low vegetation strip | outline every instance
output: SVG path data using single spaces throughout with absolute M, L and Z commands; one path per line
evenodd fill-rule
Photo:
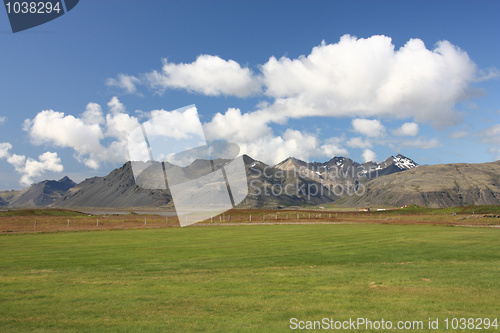
M 0 217 L 24 216 L 88 216 L 88 214 L 76 211 L 63 209 L 11 209 L 13 210 L 0 211 Z
M 253 225 L 266 224 L 274 224 L 363 223 L 398 224 L 433 224 L 487 226 L 500 226 L 500 214 L 493 214 L 500 210 L 498 206 L 478 206 L 438 209 L 415 207 L 393 210 L 360 212 L 354 211 L 337 211 L 318 209 L 303 210 L 269 209 L 234 209 L 204 221 L 199 224 L 216 226 L 221 225 L 249 224 Z M 6 211 L 4 215 L 0 215 L 0 233 L 46 232 L 138 228 L 158 228 L 179 226 L 178 216 L 164 216 L 149 214 L 136 214 L 132 212 L 128 214 L 103 214 L 95 215 L 67 210 L 42 210 L 16 210 Z
M 125 332 L 172 332 L 215 331 L 282 332 L 289 331 L 290 319 L 317 320 L 328 318 L 339 320 L 361 317 L 373 320 L 421 320 L 427 323 L 428 318 L 499 318 L 500 229 L 450 228 L 444 226 L 414 225 L 353 224 L 347 225 L 309 225 L 243 226 L 236 228 L 178 228 L 5 235 L 0 235 L 0 282 L 1 286 L 0 327 L 2 332 Z M 426 328 L 418 332 L 431 332 Z

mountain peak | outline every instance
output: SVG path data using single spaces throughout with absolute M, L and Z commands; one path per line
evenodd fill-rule
M 417 167 L 419 164 L 415 162 L 411 159 L 401 154 L 399 154 L 392 158 L 392 159 L 394 163 L 398 168 L 402 169 L 407 170 Z
M 74 182 L 67 176 L 65 176 L 59 180 L 58 181 L 59 183 L 72 182 Z

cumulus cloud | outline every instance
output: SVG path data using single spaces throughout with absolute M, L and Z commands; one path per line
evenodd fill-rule
M 361 148 L 359 149 L 371 148 L 373 147 L 372 143 L 367 140 L 360 137 L 354 137 L 350 139 L 346 142 L 346 144 L 347 146 L 353 148 Z
M 140 83 L 141 81 L 136 77 L 132 75 L 120 74 L 119 73 L 116 79 L 112 78 L 108 78 L 106 81 L 106 85 L 110 87 L 116 87 L 121 89 L 130 94 L 137 93 L 137 90 L 136 85 Z
M 346 140 L 342 137 L 331 137 L 333 138 L 328 138 L 325 142 L 320 148 L 323 154 L 324 155 L 328 157 L 332 158 L 336 156 L 349 156 L 349 151 L 345 148 L 343 146 L 343 142 Z
M 60 159 L 56 153 L 48 152 L 39 155 L 39 161 L 31 158 L 27 158 L 23 155 L 11 154 L 12 145 L 8 142 L 2 142 L 0 145 L 0 159 L 5 158 L 10 165 L 14 166 L 15 170 L 22 175 L 20 181 L 21 185 L 29 185 L 33 183 L 33 179 L 39 177 L 48 171 L 59 172 L 63 172 L 63 166 Z
M 417 123 L 412 123 L 408 122 L 406 123 L 405 123 L 399 128 L 393 131 L 392 132 L 393 135 L 398 136 L 415 136 L 417 135 L 419 131 L 419 127 Z
M 428 48 L 421 39 L 411 39 L 397 50 L 390 37 L 377 35 L 365 39 L 345 34 L 338 42 L 330 44 L 323 42 L 312 49 L 310 53 L 294 58 L 271 56 L 268 61 L 258 67 L 260 72 L 256 73 L 233 60 L 226 60 L 214 55 L 201 55 L 192 63 L 172 63 L 165 59 L 161 70 L 135 75 L 120 74 L 116 79 L 109 79 L 106 84 L 121 87 L 128 92 L 135 92 L 137 84 L 146 84 L 161 94 L 167 89 L 181 89 L 210 96 L 228 96 L 247 97 L 264 93 L 268 99 L 256 107 L 259 116 L 267 118 L 267 122 L 283 122 L 290 118 L 317 116 L 370 118 L 406 118 L 440 127 L 461 123 L 460 114 L 455 111 L 455 104 L 471 97 L 472 83 L 499 77 L 499 71 L 494 68 L 480 70 L 464 51 L 447 41 L 439 41 L 434 48 Z M 414 133 L 414 128 L 409 128 L 410 133 Z
M 301 159 L 306 161 L 313 157 L 325 157 L 330 158 L 341 155 L 346 156 L 350 153 L 344 148 L 342 144 L 345 139 L 334 137 L 321 141 L 316 134 L 306 133 L 296 130 L 288 129 L 281 135 L 275 135 L 272 129 L 268 124 L 271 120 L 275 120 L 268 113 L 259 111 L 242 114 L 239 109 L 230 108 L 224 114 L 218 113 L 208 122 L 204 124 L 204 130 L 209 141 L 214 140 L 227 140 L 231 142 L 236 143 L 240 146 L 242 154 L 246 154 L 270 164 L 276 164 L 291 156 Z
M 319 147 L 320 142 L 315 134 L 303 133 L 299 131 L 291 129 L 287 129 L 281 136 L 271 136 L 259 138 L 250 142 L 239 143 L 242 154 L 247 154 L 269 164 L 276 164 L 292 156 L 302 160 L 307 161 L 313 156 L 323 155 Z
M 53 110 L 44 110 L 36 115 L 34 119 L 27 122 L 25 128 L 29 133 L 32 143 L 37 144 L 47 143 L 59 147 L 69 147 L 74 149 L 79 160 L 84 161 L 87 166 L 95 168 L 96 164 L 94 156 L 97 152 L 105 150 L 100 141 L 105 137 L 99 123 L 87 123 L 81 118 L 77 118 L 71 115 L 66 115 L 62 112 L 57 112 Z
M 104 163 L 124 163 L 130 159 L 128 140 L 130 133 L 140 125 L 139 119 L 128 114 L 125 107 L 116 96 L 107 103 L 108 110 L 107 115 L 103 113 L 101 106 L 95 103 L 89 103 L 83 113 L 77 117 L 52 110 L 43 110 L 32 119 L 26 119 L 24 129 L 28 132 L 33 144 L 47 144 L 57 147 L 72 148 L 76 159 L 90 168 L 97 169 Z M 154 110 L 147 113 L 146 118 L 162 119 L 146 126 L 148 133 L 152 135 L 160 133 L 165 134 L 177 139 L 186 139 L 190 135 L 196 132 L 203 133 L 196 109 L 193 105 L 180 112 L 176 111 Z
M 4 124 L 7 120 L 7 117 L 3 116 L 0 116 L 0 125 Z
M 61 160 L 56 153 L 48 152 L 39 155 L 39 161 L 31 158 L 27 158 L 23 155 L 18 155 L 14 154 L 7 159 L 8 162 L 14 166 L 16 171 L 22 174 L 20 181 L 21 184 L 25 185 L 29 185 L 33 183 L 33 179 L 39 177 L 43 174 L 49 171 L 56 172 L 63 172 L 63 165 L 61 164 Z
M 464 51 L 446 41 L 440 41 L 432 51 L 428 49 L 420 39 L 412 39 L 396 51 L 391 38 L 384 36 L 373 36 L 366 39 L 345 35 L 336 44 L 322 44 L 314 48 L 309 55 L 293 59 L 285 57 L 278 59 L 271 57 L 267 63 L 262 66 L 263 83 L 266 88 L 265 93 L 269 96 L 275 98 L 278 105 L 272 109 L 276 112 L 287 112 L 293 117 L 313 115 L 334 116 L 355 116 L 368 117 L 373 116 L 403 118 L 409 118 L 439 126 L 452 125 L 458 122 L 459 118 L 453 108 L 456 103 L 467 96 L 469 84 L 477 78 L 478 72 L 476 66 Z
M 199 93 L 210 96 L 227 95 L 241 97 L 246 97 L 257 94 L 261 91 L 261 86 L 249 68 L 240 66 L 236 61 L 230 60 L 225 60 L 217 56 L 207 55 L 200 55 L 193 63 L 170 63 L 167 59 L 163 59 L 163 66 L 161 72 L 155 71 L 151 72 L 144 75 L 145 80 L 152 88 L 161 93 L 168 89 L 184 89 L 191 92 Z
M 376 153 L 369 149 L 365 149 L 362 154 L 362 158 L 363 157 L 365 162 L 376 162 Z
M 1 142 L 0 145 L 0 158 L 5 158 L 9 156 L 10 154 L 9 152 L 11 148 L 12 150 L 12 145 L 8 142 Z
M 381 136 L 385 134 L 385 128 L 379 120 L 373 119 L 374 120 L 357 118 L 358 119 L 353 119 L 351 123 L 353 127 L 354 131 L 369 137 L 377 137 Z
M 37 114 L 34 119 L 29 119 L 25 121 L 24 129 L 29 132 L 32 143 L 37 144 L 50 144 L 57 147 L 70 148 L 74 149 L 77 160 L 94 169 L 99 168 L 101 162 L 123 162 L 128 160 L 125 141 L 127 133 L 139 124 L 136 118 L 130 116 L 124 112 L 125 108 L 115 96 L 108 104 L 110 111 L 104 118 L 101 106 L 95 103 L 89 103 L 83 113 L 78 117 L 51 110 L 45 110 Z M 102 141 L 110 138 L 110 143 L 106 146 Z
M 215 140 L 224 139 L 235 142 L 243 142 L 252 141 L 262 137 L 266 137 L 272 134 L 271 128 L 267 125 L 268 119 L 265 114 L 257 112 L 242 114 L 240 110 L 241 109 L 229 108 L 224 114 L 220 113 L 215 114 L 211 121 L 205 124 L 204 127 L 208 140 Z
M 82 121 L 86 124 L 91 125 L 96 124 L 100 124 L 104 123 L 104 118 L 101 106 L 99 104 L 90 102 L 92 103 L 88 103 L 85 110 L 82 114 Z

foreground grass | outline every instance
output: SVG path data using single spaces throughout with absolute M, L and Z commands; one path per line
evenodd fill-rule
M 500 317 L 499 303 L 500 295 L 500 230 L 419 225 L 283 225 L 277 226 L 201 227 L 182 228 L 6 235 L 0 236 L 0 332 L 58 332 L 81 331 L 93 332 L 210 331 L 253 331 L 266 332 L 289 331 L 289 320 L 293 317 L 303 320 L 320 320 L 325 317 L 340 320 L 363 317 L 373 320 L 421 320 L 466 317 Z

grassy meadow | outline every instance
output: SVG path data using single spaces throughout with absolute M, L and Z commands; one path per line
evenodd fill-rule
M 363 318 L 374 320 L 421 320 L 427 325 L 428 319 L 461 318 L 500 318 L 500 230 L 495 228 L 473 228 L 427 225 L 350 224 L 346 225 L 273 225 L 200 227 L 12 234 L 0 235 L 0 332 L 194 332 L 198 331 L 239 332 L 290 332 L 290 319 L 309 320 Z

